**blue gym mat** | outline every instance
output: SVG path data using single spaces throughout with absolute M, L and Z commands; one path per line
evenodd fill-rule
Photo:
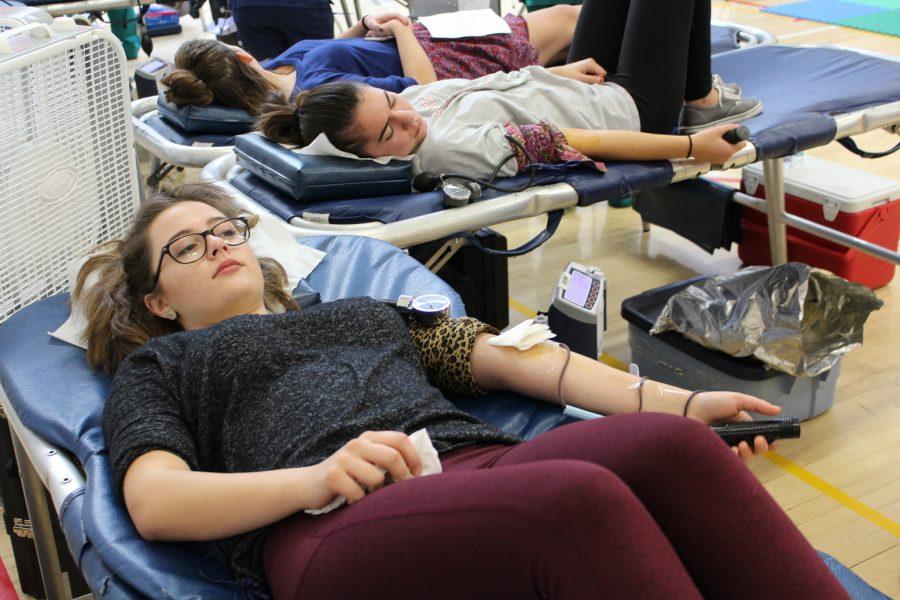
M 853 28 L 896 36 L 900 36 L 900 0 L 804 0 L 804 1 L 765 8 L 764 12 Z

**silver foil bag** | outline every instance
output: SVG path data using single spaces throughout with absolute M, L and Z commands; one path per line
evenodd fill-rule
M 843 354 L 862 344 L 864 323 L 871 312 L 884 304 L 867 288 L 802 263 L 788 263 L 774 267 L 749 267 L 732 274 L 713 277 L 681 290 L 669 299 L 650 332 L 654 334 L 675 330 L 697 343 L 739 357 L 754 356 L 769 366 L 795 376 L 810 377 L 828 371 Z

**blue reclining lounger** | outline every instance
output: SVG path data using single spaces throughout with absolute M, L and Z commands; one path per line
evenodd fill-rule
M 235 134 L 250 132 L 252 128 L 252 118 L 243 130 L 236 130 L 227 124 L 223 127 L 215 123 L 216 119 L 227 118 L 228 112 L 232 113 L 232 118 L 243 119 L 244 111 L 217 106 L 195 107 L 196 119 L 186 114 L 177 119 L 170 118 L 172 114 L 160 115 L 166 109 L 158 110 L 156 96 L 135 100 L 132 104 L 132 118 L 136 144 L 151 156 L 149 184 L 155 187 L 172 167 L 202 168 L 214 159 L 229 153 Z M 774 37 L 767 32 L 750 27 L 712 20 L 711 43 L 714 54 L 757 45 L 774 43 Z
M 47 335 L 68 317 L 67 294 L 59 294 L 33 304 L 16 313 L 0 327 L 0 401 L 20 442 L 17 452 L 26 488 L 31 482 L 31 500 L 42 497 L 41 480 L 49 487 L 70 549 L 95 595 L 104 598 L 240 598 L 242 592 L 205 544 L 148 543 L 139 537 L 113 487 L 99 422 L 109 383 L 107 378 L 88 369 L 82 350 Z M 451 298 L 453 315 L 463 315 L 460 299 L 443 281 L 395 247 L 369 238 L 350 236 L 305 237 L 299 242 L 328 252 L 325 258 L 306 280 L 325 300 L 364 295 L 389 299 L 403 294 L 442 293 Z M 571 420 L 562 414 L 559 407 L 509 393 L 495 393 L 485 398 L 455 398 L 457 406 L 514 434 L 527 439 Z M 884 598 L 829 556 L 828 563 L 855 598 Z M 36 539 L 41 540 L 44 529 L 29 503 Z M 29 458 L 36 466 L 40 479 L 26 465 Z
M 736 193 L 735 200 L 769 214 L 775 264 L 786 261 L 785 223 L 897 263 L 899 254 L 784 213 L 781 161 L 782 157 L 878 128 L 888 128 L 897 133 L 900 126 L 900 60 L 842 48 L 762 45 L 713 56 L 713 69 L 726 80 L 740 82 L 746 95 L 763 100 L 764 112 L 744 123 L 751 131 L 751 142 L 722 166 L 683 160 L 638 163 L 610 163 L 605 174 L 576 170 L 563 175 L 553 171 L 539 175 L 538 184 L 519 194 L 485 194 L 484 199 L 461 208 L 443 209 L 439 192 L 356 200 L 298 203 L 251 174 L 234 167 L 234 156 L 221 157 L 203 169 L 204 177 L 221 182 L 246 207 L 262 207 L 288 221 L 296 234 L 351 233 L 375 237 L 405 247 L 504 222 L 618 198 L 700 176 L 716 168 L 734 168 L 764 159 L 768 179 L 766 189 L 771 191 L 769 203 Z
M 206 557 L 205 545 L 148 543 L 139 538 L 113 489 L 99 422 L 109 383 L 107 378 L 88 369 L 83 350 L 47 335 L 68 317 L 67 295 L 60 294 L 26 307 L 0 326 L 0 380 L 3 389 L 0 399 L 17 432 L 27 430 L 38 432 L 43 441 L 22 436 L 30 456 L 39 463 L 51 448 L 59 465 L 40 467 L 47 478 L 71 552 L 83 569 L 89 584 L 99 597 L 163 597 L 232 598 L 235 589 L 203 579 L 221 580 L 230 578 L 218 561 Z M 328 253 L 306 282 L 326 300 L 364 295 L 380 298 L 395 298 L 402 294 L 442 293 L 452 299 L 454 316 L 464 315 L 460 299 L 447 284 L 397 248 L 365 237 L 310 237 L 300 242 Z M 459 406 L 520 436 L 531 437 L 566 420 L 557 406 L 498 393 L 494 400 L 459 399 Z M 66 464 L 69 454 L 76 464 Z

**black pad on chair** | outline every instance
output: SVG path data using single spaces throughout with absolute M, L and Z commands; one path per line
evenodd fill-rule
M 246 133 L 252 130 L 255 120 L 254 116 L 242 109 L 215 105 L 200 106 L 186 105 L 180 108 L 166 99 L 164 93 L 160 93 L 157 102 L 158 114 L 168 122 L 179 127 L 187 133 L 201 134 L 237 135 Z
M 375 197 L 396 194 L 407 194 L 411 192 L 412 166 L 409 161 L 393 160 L 384 165 L 374 162 L 328 156 L 303 155 L 288 149 L 258 134 L 248 134 L 235 137 L 235 151 L 238 164 L 265 180 L 272 186 L 288 194 L 294 199 L 308 201 Z

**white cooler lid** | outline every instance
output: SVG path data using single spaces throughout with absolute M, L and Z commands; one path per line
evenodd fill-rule
M 785 160 L 784 177 L 785 193 L 823 205 L 826 219 L 833 220 L 838 212 L 856 213 L 900 199 L 900 182 L 874 175 L 808 155 L 799 155 Z M 745 188 L 749 194 L 754 194 L 758 185 L 764 185 L 763 167 L 761 161 L 742 168 L 742 175 Z

